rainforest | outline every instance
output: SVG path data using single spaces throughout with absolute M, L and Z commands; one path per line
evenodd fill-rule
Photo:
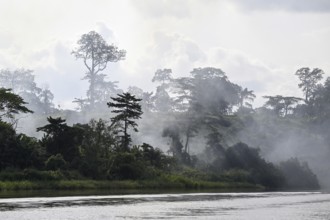
M 150 79 L 155 85 L 155 91 L 148 91 L 133 85 L 124 90 L 118 87 L 118 81 L 110 81 L 104 72 L 110 64 L 126 59 L 126 51 L 106 42 L 100 34 L 93 30 L 81 36 L 71 54 L 87 70 L 82 76 L 89 86 L 85 97 L 73 98 L 75 109 L 63 109 L 53 103 L 54 95 L 50 89 L 39 87 L 35 81 L 34 71 L 27 69 L 0 69 L 0 190 L 77 189 L 217 189 L 243 190 L 316 189 L 330 186 L 330 177 L 328 172 L 330 151 L 330 78 L 326 78 L 324 71 L 318 68 L 302 67 L 293 73 L 301 83 L 297 85 L 305 96 L 300 97 L 276 95 L 264 95 L 264 105 L 255 108 L 253 102 L 256 97 L 252 88 L 245 88 L 231 81 L 221 67 L 199 67 L 192 69 L 187 77 L 175 77 L 170 67 L 155 70 L 154 77 Z

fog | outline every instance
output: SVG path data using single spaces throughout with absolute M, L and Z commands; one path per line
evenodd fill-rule
M 240 85 L 233 83 L 221 69 L 212 67 L 194 68 L 188 77 L 173 78 L 171 69 L 158 69 L 153 79 L 156 89 L 148 92 L 135 86 L 130 86 L 128 91 L 139 98 L 144 114 L 137 122 L 139 132 L 129 131 L 132 136 L 132 146 L 147 143 L 160 149 L 167 154 L 178 158 L 183 163 L 188 163 L 185 155 L 194 156 L 202 163 L 211 164 L 224 157 L 223 151 L 241 142 L 245 143 L 250 147 L 258 149 L 261 156 L 267 161 L 278 165 L 292 158 L 296 158 L 302 163 L 307 165 L 317 176 L 322 187 L 329 187 L 329 176 L 326 171 L 330 165 L 328 159 L 330 152 L 327 133 L 328 115 L 323 113 L 323 109 L 329 106 L 322 100 L 327 97 L 328 81 L 315 87 L 309 101 L 304 104 L 302 99 L 294 98 L 298 103 L 292 103 L 286 107 L 280 101 L 271 105 L 264 103 L 267 107 L 253 108 L 252 104 L 255 97 L 253 90 L 243 89 Z M 63 117 L 68 125 L 87 124 L 90 120 L 102 118 L 110 123 L 110 119 L 115 116 L 107 106 L 107 101 L 125 91 L 117 86 L 117 82 L 106 81 L 103 76 L 95 85 L 95 89 L 94 103 L 90 102 L 91 92 L 87 91 L 87 97 L 73 100 L 77 106 L 75 110 L 65 110 L 57 107 L 52 103 L 53 95 L 47 88 L 42 89 L 34 82 L 33 71 L 20 69 L 14 71 L 8 70 L 1 70 L 1 86 L 8 88 L 25 98 L 28 107 L 35 112 L 31 115 L 19 115 L 9 122 L 13 124 L 17 131 L 41 139 L 44 133 L 35 131 L 36 129 L 47 124 L 47 117 Z M 217 148 L 218 154 L 207 153 Z M 13 82 L 15 86 L 9 86 L 9 82 Z M 103 89 L 102 84 L 109 86 Z
M 202 166 L 208 162 L 213 163 L 219 158 L 209 152 L 217 148 L 219 155 L 241 142 L 258 151 L 263 158 L 279 167 L 281 163 L 295 157 L 302 163 L 307 162 L 309 167 L 317 176 L 322 187 L 330 187 L 329 160 L 330 151 L 328 130 L 330 125 L 329 104 L 329 66 L 330 6 L 326 1 L 279 1 L 275 3 L 265 3 L 261 1 L 180 1 L 180 4 L 164 0 L 157 3 L 150 1 L 139 3 L 132 1 L 101 1 L 98 5 L 88 1 L 81 3 L 71 0 L 65 7 L 73 13 L 63 12 L 62 4 L 53 3 L 49 6 L 39 1 L 33 1 L 30 5 L 24 2 L 21 9 L 15 9 L 19 2 L 4 2 L 0 14 L 0 86 L 11 89 L 26 101 L 33 114 L 18 115 L 8 121 L 14 125 L 17 131 L 41 139 L 44 134 L 35 130 L 47 123 L 47 117 L 63 117 L 68 125 L 89 123 L 91 119 L 103 118 L 110 124 L 115 115 L 107 105 L 111 98 L 128 91 L 139 99 L 144 113 L 137 122 L 139 132 L 129 131 L 132 138 L 131 146 L 146 143 L 161 149 L 167 154 L 176 156 L 185 163 L 186 154 L 200 159 L 196 166 Z M 323 75 L 310 87 L 299 88 L 300 79 L 295 74 L 298 68 L 321 68 Z M 82 46 L 87 43 L 91 33 L 100 38 L 99 44 L 112 56 L 101 56 L 94 62 Z M 64 15 L 55 16 L 50 7 Z M 270 97 L 284 98 L 274 103 Z M 298 98 L 288 105 L 287 99 Z M 31 20 L 28 26 L 23 19 Z

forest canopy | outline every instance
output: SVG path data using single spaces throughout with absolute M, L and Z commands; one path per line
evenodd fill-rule
M 85 98 L 76 98 L 72 101 L 78 105 L 77 111 L 56 108 L 53 102 L 54 94 L 48 89 L 40 89 L 34 79 L 33 71 L 24 69 L 11 70 L 5 69 L 0 71 L 0 167 L 0 180 L 22 180 L 26 179 L 43 180 L 74 179 L 118 180 L 150 180 L 172 175 L 203 181 L 227 182 L 231 183 L 240 182 L 263 186 L 267 188 L 289 188 L 314 189 L 319 188 L 318 178 L 322 178 L 321 184 L 326 184 L 330 176 L 322 176 L 326 171 L 325 166 L 329 165 L 329 161 L 324 163 L 330 154 L 330 136 L 327 131 L 330 124 L 330 79 L 321 82 L 324 73 L 320 68 L 302 67 L 294 73 L 301 82 L 297 85 L 302 91 L 305 97 L 274 95 L 266 95 L 264 106 L 257 108 L 253 108 L 253 101 L 257 96 L 251 88 L 245 88 L 231 81 L 222 69 L 214 67 L 204 67 L 194 68 L 187 77 L 176 77 L 170 68 L 158 69 L 150 80 L 156 84 L 156 91 L 147 91 L 132 84 L 126 91 L 117 87 L 117 81 L 107 81 L 104 71 L 111 62 L 117 62 L 125 58 L 126 52 L 107 42 L 94 30 L 81 37 L 71 55 L 82 61 L 86 70 L 83 80 L 88 80 L 89 86 Z M 22 132 L 26 121 L 35 121 L 37 134 L 33 137 L 18 131 L 22 125 Z M 315 157 L 324 164 L 315 162 Z

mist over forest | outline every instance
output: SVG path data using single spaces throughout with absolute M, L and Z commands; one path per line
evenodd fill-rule
M 187 176 L 202 179 L 239 181 L 262 185 L 271 188 L 291 188 L 314 189 L 321 187 L 330 187 L 329 161 L 330 151 L 330 79 L 320 68 L 303 66 L 292 73 L 300 81 L 296 86 L 302 91 L 303 97 L 289 96 L 280 94 L 263 96 L 264 100 L 263 106 L 255 108 L 253 102 L 256 97 L 253 88 L 247 88 L 237 84 L 218 66 L 201 66 L 194 68 L 184 77 L 177 77 L 171 66 L 161 66 L 154 70 L 154 76 L 147 80 L 153 82 L 155 89 L 150 91 L 137 87 L 132 81 L 127 89 L 120 88 L 118 81 L 111 81 L 111 74 L 104 74 L 114 63 L 123 61 L 129 52 L 105 41 L 99 33 L 91 31 L 81 36 L 71 54 L 86 71 L 81 73 L 82 81 L 89 83 L 85 97 L 71 97 L 76 110 L 60 108 L 54 104 L 54 93 L 48 88 L 36 84 L 34 71 L 23 67 L 0 70 L 0 104 L 1 134 L 0 171 L 17 170 L 32 168 L 40 170 L 61 170 L 77 171 L 79 176 L 96 179 L 127 179 L 152 178 L 166 172 L 179 171 Z M 207 173 L 208 177 L 202 176 Z

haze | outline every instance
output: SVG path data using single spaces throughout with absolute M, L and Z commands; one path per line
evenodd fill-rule
M 88 86 L 87 82 L 81 80 L 85 71 L 84 66 L 70 54 L 81 35 L 92 30 L 99 32 L 107 42 L 112 43 L 128 52 L 125 61 L 110 64 L 105 72 L 111 81 L 119 81 L 119 87 L 124 89 L 133 84 L 150 91 L 154 90 L 155 85 L 151 83 L 151 79 L 157 69 L 164 68 L 172 68 L 174 77 L 187 76 L 193 68 L 210 66 L 221 68 L 233 82 L 253 90 L 257 96 L 253 106 L 261 106 L 264 102 L 263 95 L 292 95 L 300 97 L 304 94 L 297 88 L 298 80 L 293 74 L 297 69 L 304 66 L 321 68 L 326 74 L 330 72 L 330 46 L 328 42 L 330 38 L 330 1 L 322 0 L 313 0 L 301 1 L 297 0 L 269 2 L 260 0 L 235 1 L 213 0 L 204 1 L 198 0 L 155 1 L 151 0 L 139 1 L 111 1 L 107 0 L 89 1 L 49 1 L 37 0 L 25 1 L 13 0 L 9 1 L 1 0 L 0 17 L 0 69 L 11 69 L 24 68 L 33 70 L 39 85 L 48 86 L 54 94 L 54 103 L 64 109 L 72 109 L 76 106 L 72 102 L 74 98 L 85 97 Z

